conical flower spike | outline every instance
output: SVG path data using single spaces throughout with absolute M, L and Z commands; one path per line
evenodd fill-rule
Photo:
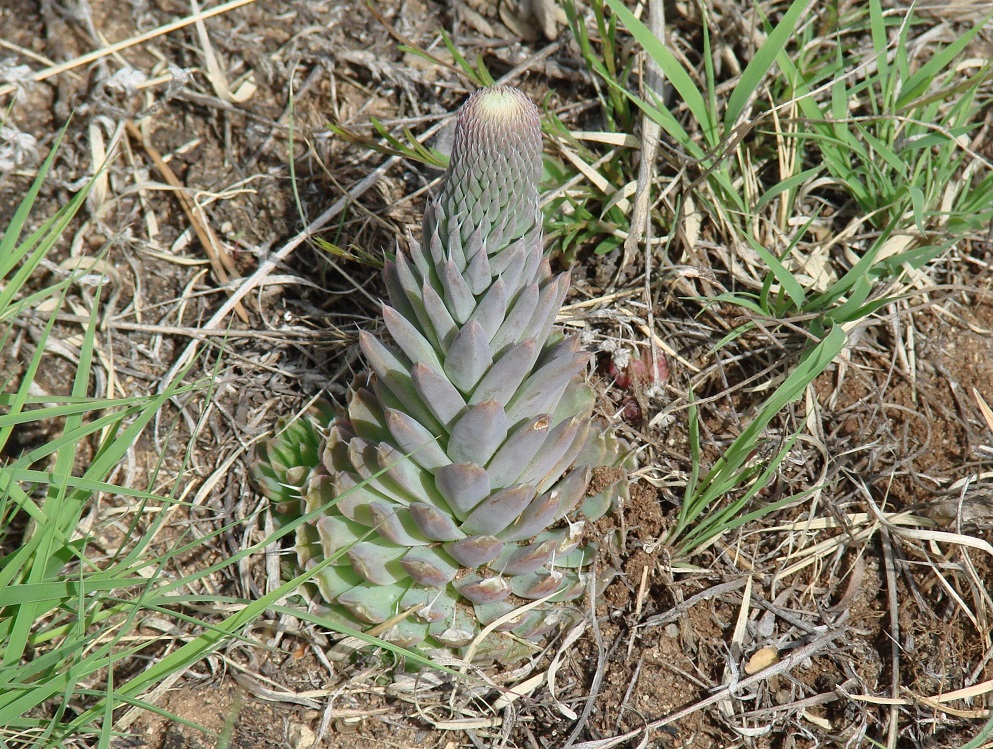
M 472 94 L 459 113 L 451 163 L 438 196 L 426 209 L 422 240 L 386 263 L 383 276 L 391 304 L 384 306 L 384 334 L 361 333 L 361 348 L 371 374 L 355 386 L 343 415 L 321 429 L 286 429 L 259 452 L 254 474 L 262 491 L 274 501 L 280 523 L 319 509 L 322 516 L 297 528 L 297 559 L 306 570 L 333 556 L 317 576 L 313 593 L 337 618 L 358 628 L 407 613 L 407 617 L 380 636 L 401 646 L 462 656 L 484 625 L 530 601 L 549 596 L 554 600 L 509 621 L 472 650 L 479 658 L 512 661 L 528 654 L 527 641 L 538 642 L 575 615 L 575 609 L 562 604 L 586 590 L 584 567 L 593 556 L 591 545 L 581 546 L 585 506 L 604 511 L 604 501 L 581 503 L 593 466 L 618 464 L 624 447 L 615 440 L 604 441 L 602 427 L 591 427 L 592 393 L 580 376 L 588 358 L 575 339 L 552 336 L 554 320 L 568 290 L 568 276 L 554 274 L 544 253 L 538 195 L 542 145 L 538 110 L 522 92 L 497 86 Z

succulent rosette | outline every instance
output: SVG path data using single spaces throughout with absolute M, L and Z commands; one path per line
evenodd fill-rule
M 462 656 L 487 624 L 501 621 L 472 651 L 478 660 L 516 660 L 577 612 L 566 603 L 584 594 L 594 547 L 586 524 L 606 512 L 626 487 L 621 480 L 591 498 L 586 495 L 593 467 L 619 464 L 623 446 L 592 417 L 593 395 L 582 377 L 589 358 L 576 339 L 554 331 L 554 323 L 569 286 L 568 274 L 554 274 L 545 255 L 537 189 L 542 151 L 538 110 L 516 89 L 498 86 L 475 92 L 460 110 L 451 161 L 441 192 L 426 210 L 422 241 L 385 264 L 384 277 L 390 301 L 382 307 L 386 334 L 360 333 L 361 349 L 370 371 L 349 393 L 347 411 L 320 429 L 301 439 L 308 427 L 284 432 L 260 450 L 254 470 L 263 491 L 277 503 L 277 518 L 312 513 L 317 517 L 297 528 L 296 558 L 304 569 L 332 560 L 315 573 L 316 599 L 326 616 L 361 629 L 390 622 L 379 637 L 401 646 Z M 542 602 L 521 613 L 523 605 Z

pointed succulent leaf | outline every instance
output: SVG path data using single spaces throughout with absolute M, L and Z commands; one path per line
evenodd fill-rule
M 405 454 L 410 455 L 412 460 L 424 468 L 431 471 L 452 462 L 446 453 L 438 443 L 438 439 L 419 422 L 415 419 L 403 412 L 392 408 L 386 408 L 385 415 L 387 426 L 398 447 Z
M 556 489 L 537 496 L 521 514 L 515 522 L 498 535 L 501 539 L 508 542 L 523 541 L 534 537 L 543 530 L 548 527 L 559 517 L 560 499 L 560 494 Z
M 457 273 L 460 275 L 466 270 L 467 260 L 466 254 L 463 245 L 463 240 L 458 225 L 449 228 L 448 239 L 441 254 L 441 258 L 436 267 L 441 267 L 450 259 Z M 444 251 L 447 250 L 447 257 Z
M 457 608 L 450 620 L 431 626 L 430 630 L 435 640 L 445 647 L 453 649 L 460 649 L 473 641 L 477 633 L 478 627 L 475 621 L 461 608 Z
M 323 554 L 325 558 L 332 558 L 344 554 L 354 544 L 365 535 L 368 529 L 364 526 L 341 517 L 325 516 L 318 519 L 316 526 L 319 536 Z
M 521 334 L 528 325 L 535 313 L 539 298 L 539 291 L 537 286 L 532 284 L 524 287 L 513 301 L 507 317 L 490 341 L 491 349 L 495 354 L 500 352 L 508 346 L 512 345 L 528 337 Z
M 492 275 L 501 277 L 512 294 L 518 292 L 524 284 L 521 283 L 522 273 L 529 250 L 533 254 L 534 247 L 528 244 L 525 239 L 519 239 L 495 256 L 490 259 L 490 271 Z
M 535 337 L 539 340 L 547 339 L 550 328 L 558 313 L 568 287 L 568 276 L 563 275 L 541 288 L 535 309 L 526 324 L 520 331 L 520 338 Z
M 506 317 L 508 302 L 507 288 L 502 278 L 497 278 L 490 287 L 472 314 L 469 321 L 478 323 L 486 333 L 488 340 L 492 338 Z
M 507 406 L 508 417 L 512 423 L 532 413 L 553 411 L 570 380 L 587 365 L 590 355 L 585 351 L 553 360 L 530 376 L 523 384 Z
M 564 573 L 558 570 L 541 570 L 529 574 L 513 576 L 511 585 L 514 594 L 522 598 L 533 600 L 539 599 L 561 591 L 571 582 Z
M 541 414 L 518 426 L 499 449 L 487 466 L 492 486 L 502 488 L 517 482 L 518 478 L 527 466 L 528 462 L 538 453 L 550 430 L 550 417 L 546 414 Z
M 422 363 L 441 373 L 442 365 L 434 347 L 411 322 L 396 310 L 388 305 L 383 305 L 384 320 L 392 338 L 411 362 Z
M 459 325 L 464 324 L 469 318 L 476 306 L 475 299 L 469 286 L 452 261 L 448 261 L 442 268 L 443 297 L 446 305 L 452 316 Z
M 357 542 L 348 549 L 347 554 L 353 570 L 368 582 L 381 586 L 392 585 L 405 576 L 399 562 L 406 550 L 383 540 Z
M 483 578 L 478 575 L 469 575 L 453 583 L 456 589 L 465 597 L 474 603 L 489 603 L 499 601 L 508 597 L 511 592 L 511 584 L 502 577 Z
M 474 535 L 458 541 L 445 544 L 445 551 L 465 568 L 475 568 L 492 561 L 500 554 L 504 546 L 500 540 L 492 536 L 484 535 Z
M 420 532 L 406 508 L 383 501 L 374 501 L 367 505 L 372 528 L 381 536 L 397 546 L 408 547 L 428 544 L 429 540 Z
M 556 463 L 538 483 L 538 491 L 542 492 L 553 486 L 567 470 L 575 464 L 575 460 L 587 439 L 590 426 L 589 420 L 584 420 L 568 448 Z M 574 470 L 586 470 L 586 479 L 583 486 L 588 485 L 590 476 L 589 467 L 576 465 Z
M 425 547 L 415 547 L 406 552 L 400 563 L 414 582 L 425 587 L 437 587 L 444 586 L 453 579 L 461 567 L 445 555 L 439 553 L 436 549 Z
M 469 263 L 466 269 L 466 280 L 473 295 L 481 295 L 489 288 L 492 282 L 489 259 L 487 253 L 483 252 L 478 252 Z
M 412 615 L 417 620 L 429 624 L 450 621 L 455 614 L 457 594 L 443 584 L 453 579 L 449 576 L 444 582 L 425 587 L 433 588 L 438 586 L 438 590 L 429 589 L 424 591 L 427 596 L 426 602 L 415 610 Z M 459 567 L 450 560 L 446 560 L 446 564 L 450 565 L 453 577 Z M 425 584 L 418 581 L 419 586 Z
M 487 333 L 479 323 L 470 319 L 455 336 L 448 350 L 445 361 L 444 370 L 454 385 L 463 393 L 471 393 L 493 362 Z
M 403 499 L 407 500 L 404 504 L 415 501 L 431 501 L 434 491 L 433 482 L 430 475 L 417 465 L 406 455 L 388 443 L 382 442 L 376 448 L 377 459 L 380 466 L 386 467 L 386 477 L 394 482 L 397 487 L 401 490 Z
M 527 339 L 506 350 L 481 379 L 473 392 L 469 402 L 473 404 L 486 400 L 494 400 L 506 406 L 532 368 L 538 354 L 538 345 L 536 339 Z
M 362 579 L 348 565 L 340 566 L 329 565 L 316 572 L 312 578 L 317 585 L 320 593 L 328 601 L 334 601 L 343 593 L 362 583 Z
M 541 450 L 533 459 L 518 479 L 522 483 L 539 484 L 556 464 L 574 444 L 578 433 L 585 420 L 578 416 L 563 422 L 553 428 L 544 442 Z M 560 473 L 554 477 L 559 478 Z
M 463 531 L 468 533 L 497 534 L 504 530 L 517 518 L 530 502 L 534 495 L 534 487 L 525 485 L 504 489 L 492 495 L 474 509 L 466 518 L 460 527 Z
M 489 400 L 469 407 L 454 425 L 449 439 L 448 454 L 453 461 L 461 463 L 474 463 L 485 466 L 500 445 L 505 441 L 508 431 L 508 421 L 503 407 L 495 401 Z
M 463 411 L 466 405 L 465 400 L 449 379 L 437 373 L 425 365 L 421 364 L 414 364 L 411 368 L 410 373 L 413 387 L 420 399 L 431 412 L 436 420 L 447 430 Z
M 408 510 L 416 525 L 422 534 L 432 541 L 441 542 L 458 540 L 465 537 L 465 533 L 458 529 L 450 515 L 441 511 L 435 506 L 423 503 L 416 503 L 409 506 Z
M 353 429 L 357 435 L 369 440 L 378 441 L 387 438 L 388 434 L 385 428 L 384 418 L 382 408 L 372 392 L 365 388 L 359 388 L 350 394 L 348 409 L 348 416 Z
M 440 422 L 426 409 L 411 380 L 410 365 L 401 361 L 396 354 L 388 349 L 372 335 L 361 330 L 360 335 L 360 345 L 367 360 L 378 378 L 376 385 L 387 388 L 407 412 L 426 426 L 440 428 Z M 374 391 L 382 403 L 383 398 L 378 388 L 374 386 Z
M 521 608 L 506 601 L 501 601 L 492 603 L 474 604 L 474 612 L 480 623 L 486 626 L 520 609 Z M 496 627 L 496 631 L 510 631 L 522 625 L 528 619 L 528 611 L 513 616 L 509 616 L 507 620 Z
M 384 622 L 396 613 L 395 608 L 401 596 L 401 590 L 395 586 L 370 586 L 359 584 L 337 597 L 337 602 L 350 611 L 355 618 L 370 624 L 378 624 Z
M 458 325 L 442 298 L 430 284 L 425 283 L 420 291 L 426 314 L 430 321 L 430 328 L 434 330 L 435 335 L 443 349 L 447 349 L 458 330 Z
M 591 468 L 586 466 L 576 468 L 554 485 L 559 497 L 559 505 L 555 519 L 557 520 L 564 517 L 573 511 L 585 495 L 592 472 Z
M 459 463 L 441 467 L 435 474 L 435 479 L 438 490 L 455 515 L 461 520 L 484 499 L 489 495 L 491 490 L 489 478 L 486 470 L 475 463 Z
M 550 539 L 517 548 L 511 547 L 490 565 L 493 570 L 506 575 L 517 575 L 531 573 L 545 566 L 551 559 L 556 550 L 557 544 L 555 540 Z
M 386 260 L 383 269 L 383 278 L 391 305 L 404 317 L 409 320 L 419 320 L 421 317 L 410 298 L 405 291 L 400 280 L 395 260 Z M 402 253 L 398 249 L 397 256 Z

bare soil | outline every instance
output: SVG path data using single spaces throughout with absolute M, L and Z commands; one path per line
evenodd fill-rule
M 890 720 L 897 720 L 898 746 L 958 747 L 974 735 L 993 703 L 989 690 L 945 709 L 933 701 L 945 693 L 993 679 L 989 589 L 993 560 L 973 548 L 900 534 L 899 526 L 871 525 L 871 518 L 903 511 L 936 521 L 938 530 L 993 542 L 993 513 L 986 484 L 993 440 L 974 394 L 993 400 L 993 297 L 989 242 L 975 241 L 939 288 L 914 298 L 860 336 L 843 363 L 820 377 L 807 404 L 798 404 L 779 437 L 810 413 L 814 441 L 799 442 L 761 502 L 819 487 L 812 499 L 726 536 L 680 567 L 664 541 L 677 513 L 690 463 L 684 402 L 690 371 L 673 356 L 662 396 L 642 397 L 639 418 L 622 428 L 648 467 L 624 506 L 598 523 L 602 588 L 586 631 L 565 653 L 551 694 L 545 685 L 500 713 L 448 684 L 401 690 L 385 682 L 374 661 L 331 665 L 317 653 L 331 642 L 309 631 L 266 640 L 265 621 L 256 633 L 271 649 L 239 647 L 195 666 L 152 700 L 164 715 L 142 713 L 127 721 L 114 745 L 172 749 L 219 747 L 560 747 L 627 735 L 623 741 L 583 746 L 853 746 L 885 741 Z M 210 44 L 233 92 L 252 74 L 253 91 L 236 101 L 208 79 L 204 42 L 192 25 L 24 88 L 5 122 L 38 140 L 15 169 L 0 176 L 0 226 L 6 224 L 59 129 L 72 117 L 36 217 L 54 211 L 92 171 L 99 144 L 122 138 L 105 194 L 94 196 L 53 262 L 107 253 L 114 309 L 101 338 L 109 380 L 97 384 L 107 395 L 152 393 L 226 296 L 225 283 L 152 155 L 160 154 L 230 258 L 229 278 L 244 277 L 385 160 L 328 132 L 332 120 L 375 140 L 370 118 L 421 132 L 457 107 L 472 86 L 464 78 L 398 50 L 403 39 L 447 57 L 437 31 L 447 28 L 470 59 L 478 54 L 497 76 L 521 68 L 514 80 L 581 129 L 595 95 L 573 45 L 545 38 L 532 18 L 528 41 L 503 23 L 496 5 L 406 0 L 375 3 L 380 19 L 358 0 L 258 0 L 206 21 Z M 248 479 L 249 442 L 324 389 L 339 399 L 360 365 L 353 345 L 358 325 L 377 318 L 380 283 L 374 266 L 356 259 L 360 248 L 373 256 L 416 233 L 426 192 L 437 171 L 403 162 L 387 170 L 318 233 L 348 256 L 332 257 L 306 242 L 277 267 L 273 282 L 244 299 L 243 312 L 220 323 L 234 335 L 207 337 L 188 380 L 222 369 L 216 391 L 171 405 L 136 457 L 135 476 L 179 470 L 187 444 L 194 445 L 186 478 L 198 489 L 221 468 L 211 487 L 156 543 L 164 548 L 189 529 L 199 532 L 252 515 L 261 500 Z M 185 3 L 91 0 L 67 6 L 11 0 L 0 9 L 4 58 L 42 70 L 38 56 L 66 61 L 190 14 Z M 711 349 L 737 313 L 717 309 L 724 322 L 695 317 L 660 273 L 656 333 L 693 367 L 711 366 Z M 761 394 L 723 391 L 750 373 L 743 368 L 716 374 L 702 387 L 705 460 L 713 460 L 737 433 Z M 612 275 L 589 255 L 574 270 L 577 301 L 602 293 Z M 256 559 L 242 574 L 211 581 L 217 590 L 248 597 L 265 586 L 264 562 Z M 65 392 L 73 362 L 55 351 L 37 381 L 44 392 Z M 213 558 L 183 558 L 181 566 L 206 566 L 262 531 L 254 528 L 222 535 Z M 594 375 L 604 413 L 613 420 L 628 397 L 601 371 Z M 777 675 L 736 688 L 758 666 L 784 661 L 813 643 L 821 644 Z M 0 352 L 3 375 L 17 378 L 32 346 L 29 325 L 21 349 Z M 14 454 L 46 438 L 24 431 L 6 448 Z M 694 711 L 692 707 L 728 686 L 725 697 Z M 79 332 L 78 321 L 61 320 L 63 337 Z M 820 554 L 803 556 L 814 544 L 835 544 Z M 120 128 L 136 121 L 141 138 Z

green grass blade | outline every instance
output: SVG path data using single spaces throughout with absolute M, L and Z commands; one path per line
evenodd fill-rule
M 711 116 L 703 96 L 686 69 L 654 34 L 619 0 L 606 0 L 607 4 L 637 41 L 659 66 L 668 81 L 676 90 L 708 138 L 709 147 L 716 147 L 718 143 L 715 132 L 716 124 Z
M 768 35 L 765 41 L 743 70 L 727 103 L 724 120 L 725 131 L 730 132 L 750 99 L 758 91 L 763 80 L 790 39 L 794 34 L 798 21 L 809 5 L 810 0 L 794 0 L 776 27 Z

